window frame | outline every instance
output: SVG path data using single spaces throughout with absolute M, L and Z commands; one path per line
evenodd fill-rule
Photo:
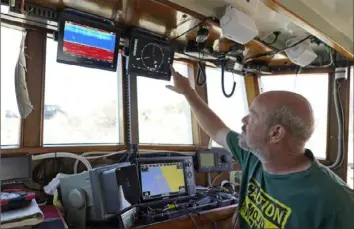
M 0 148 L 0 153 L 2 153 L 8 151 L 16 151 L 22 148 L 24 135 L 23 137 L 24 131 L 24 119 L 22 119 L 20 120 L 19 129 L 19 144 L 17 145 L 1 145 Z M 1 22 L 1 26 L 5 27 L 9 29 L 19 30 L 20 31 L 25 32 L 27 31 L 27 27 L 25 26 L 21 27 L 21 26 L 10 23 L 10 21 L 2 19 Z M 1 78 L 0 80 L 1 82 Z
M 205 139 L 209 136 L 205 136 L 201 131 L 201 129 L 195 118 L 191 109 L 190 108 L 191 118 L 191 125 L 192 137 L 193 139 L 192 144 L 185 144 L 181 145 L 181 144 L 176 145 L 172 144 L 153 144 L 145 143 L 139 144 L 139 149 L 145 150 L 170 151 L 185 151 L 183 152 L 195 151 L 204 146 L 207 147 L 207 145 L 203 144 L 207 141 Z M 186 64 L 187 66 L 188 75 L 187 76 L 193 88 L 196 89 L 198 95 L 206 102 L 205 92 L 205 88 L 201 88 L 196 85 L 195 78 L 194 76 L 197 71 L 197 63 L 188 60 L 182 59 L 176 59 L 173 61 Z M 139 128 L 139 122 L 137 119 L 137 125 Z M 137 93 L 137 88 L 135 89 L 136 93 Z M 135 104 L 138 106 L 138 103 Z
M 102 147 L 102 150 L 112 149 L 112 146 L 116 146 L 125 145 L 125 140 L 124 123 L 125 117 L 123 116 L 125 107 L 123 101 L 123 71 L 122 67 L 123 65 L 122 58 L 122 54 L 120 50 L 119 51 L 117 61 L 117 69 L 116 73 L 118 89 L 117 95 L 118 107 L 118 120 L 119 124 L 118 126 L 119 140 L 119 144 L 111 143 L 69 143 L 57 144 L 53 143 L 45 144 L 41 141 L 41 146 L 48 149 L 52 148 L 56 149 L 57 148 L 63 149 L 64 148 L 85 148 L 93 149 L 97 147 Z M 43 140 L 44 130 L 44 119 L 42 116 L 42 123 L 43 127 L 41 131 L 41 137 Z M 47 34 L 46 39 L 53 39 L 52 34 Z M 43 112 L 45 101 L 43 95 L 42 114 L 43 116 Z M 47 46 L 45 43 L 45 54 L 47 54 L 46 50 Z M 43 86 L 45 94 L 45 80 Z M 46 61 L 46 55 L 43 60 Z M 44 69 L 44 75 L 46 70 Z
M 125 132 L 124 128 L 125 118 L 123 114 L 125 113 L 124 98 L 123 93 L 122 70 L 124 65 L 121 64 L 119 70 L 117 66 L 118 85 L 119 89 L 118 93 L 119 109 L 119 118 L 120 126 L 119 130 L 120 136 L 120 143 L 116 144 L 97 144 L 63 145 L 43 145 L 43 123 L 45 76 L 46 48 L 46 39 L 51 38 L 54 31 L 37 27 L 29 26 L 30 27 L 25 26 L 27 33 L 27 39 L 40 41 L 38 44 L 33 45 L 33 41 L 29 46 L 26 40 L 26 55 L 33 57 L 31 58 L 27 58 L 27 73 L 26 80 L 31 102 L 36 111 L 31 113 L 27 118 L 21 121 L 21 137 L 19 146 L 15 148 L 5 147 L 0 150 L 3 154 L 36 154 L 62 151 L 76 153 L 95 151 L 118 151 L 125 150 L 128 148 L 125 141 Z M 42 79 L 38 82 L 38 70 L 40 76 Z M 10 28 L 13 26 L 17 27 L 19 26 L 10 24 Z M 118 58 L 118 61 L 122 61 L 122 58 Z
M 23 154 L 21 153 L 36 154 L 63 151 L 77 153 L 92 151 L 118 151 L 127 149 L 126 129 L 125 120 L 127 112 L 125 106 L 121 106 L 120 113 L 120 120 L 121 124 L 120 133 L 124 133 L 119 136 L 125 140 L 116 145 L 90 145 L 68 146 L 64 145 L 60 146 L 43 146 L 41 140 L 43 133 L 43 115 L 36 114 L 35 122 L 30 125 L 30 121 L 26 119 L 21 121 L 21 140 L 18 148 L 1 148 L 0 152 L 6 154 Z M 200 149 L 207 148 L 209 141 L 209 137 L 200 128 L 192 114 L 193 145 L 139 145 L 139 149 L 144 150 L 155 150 L 188 152 Z M 36 75 L 28 73 L 27 78 L 30 88 L 29 87 L 31 101 L 36 101 L 35 108 L 40 108 L 40 114 L 43 114 L 44 101 L 40 91 L 45 88 L 43 84 L 38 85 L 38 79 L 36 79 Z M 207 87 L 203 88 L 197 87 L 195 83 L 195 77 L 197 70 L 197 63 L 186 59 L 175 59 L 178 61 L 186 62 L 188 65 L 188 77 L 194 87 L 203 100 L 207 102 Z M 244 76 L 247 96 L 249 106 L 252 101 L 259 93 L 259 75 Z M 54 31 L 37 27 L 17 25 L 13 23 L 8 24 L 2 21 L 2 25 L 5 25 L 9 27 L 22 28 L 26 29 L 28 34 L 33 34 L 37 33 L 37 36 L 42 36 L 47 37 L 49 33 L 53 33 Z M 40 47 L 27 46 L 26 53 L 30 49 L 35 50 L 39 61 L 35 65 L 29 60 L 27 68 L 34 68 L 37 66 L 45 66 L 45 52 L 38 52 L 38 48 L 42 48 L 46 45 L 42 38 Z M 319 161 L 326 165 L 332 164 L 328 157 L 335 152 L 328 152 L 329 145 L 328 140 L 330 137 L 329 128 L 327 128 L 327 159 Z M 331 69 L 309 69 L 301 73 L 325 73 L 329 74 L 334 71 Z M 286 72 L 278 72 L 274 75 L 279 75 L 294 74 L 293 70 Z M 119 72 L 124 79 L 125 68 L 120 68 Z M 126 100 L 124 93 L 119 101 L 123 104 Z M 125 87 L 124 81 L 120 81 L 122 87 Z M 38 140 L 36 133 L 41 133 Z M 263 75 L 268 77 L 272 77 L 272 75 Z M 124 61 L 121 66 L 125 66 Z M 327 96 L 331 97 L 330 92 Z M 39 87 L 41 90 L 36 91 Z M 120 90 L 122 94 L 124 90 Z M 331 86 L 329 82 L 329 88 Z M 345 104 L 347 101 L 343 101 Z
M 331 98 L 332 100 L 331 93 L 331 80 L 328 80 L 328 92 L 327 114 L 327 118 L 326 149 L 326 158 L 324 159 L 318 159 L 318 161 L 324 165 L 330 165 L 333 163 L 330 159 L 330 157 L 336 156 L 335 152 L 332 152 L 329 150 L 331 146 L 329 140 L 331 136 L 330 130 L 329 125 L 330 127 L 331 105 Z M 321 68 L 319 69 L 308 69 L 302 70 L 300 74 L 327 74 L 327 77 L 330 79 L 332 72 L 333 74 L 333 69 L 331 68 Z M 285 75 L 283 76 L 296 74 L 296 69 L 294 70 L 288 69 L 284 71 L 277 71 L 277 72 L 270 75 L 260 75 L 263 77 L 270 77 L 280 75 Z M 258 84 L 260 88 L 261 83 L 260 76 L 258 79 Z
M 246 114 L 247 113 L 251 103 L 250 103 L 255 97 L 253 98 L 249 95 L 256 94 L 257 94 L 258 89 L 256 81 L 253 81 L 257 79 L 257 76 L 249 75 L 247 75 L 245 76 L 234 73 L 236 75 L 241 78 L 240 83 L 240 85 L 235 85 L 241 87 L 241 90 L 242 98 L 245 99 L 244 104 L 242 105 L 246 106 L 243 108 L 247 110 Z M 208 99 L 208 106 L 209 104 L 209 96 L 208 92 L 207 81 L 206 82 L 206 92 Z M 211 146 L 214 147 L 221 147 L 219 146 L 213 146 L 213 142 L 214 144 L 217 142 L 213 141 L 212 140 Z M 208 66 L 208 68 L 214 68 L 209 66 Z M 237 91 L 233 92 L 236 93 L 236 92 Z M 239 120 L 240 122 L 242 121 L 240 120 Z M 228 93 L 230 92 L 225 92 Z
M 123 69 L 122 54 L 120 49 L 119 52 L 119 56 L 117 60 L 118 61 L 116 74 L 118 79 L 118 106 L 119 136 L 119 144 L 104 143 L 100 144 L 95 143 L 71 144 L 44 144 L 41 141 L 41 147 L 49 151 L 50 152 L 59 150 L 63 150 L 73 152 L 98 151 L 111 151 L 127 149 L 125 138 L 125 133 L 124 126 L 125 118 L 123 115 L 125 111 L 126 107 L 124 106 L 123 97 Z M 44 110 L 44 98 L 43 98 L 41 110 L 42 114 Z M 46 38 L 53 38 L 52 34 L 47 34 Z M 43 139 L 43 127 L 40 133 Z M 42 127 L 44 124 L 44 119 L 42 116 Z M 46 41 L 44 47 L 46 55 Z M 45 81 L 43 87 L 45 91 Z M 44 56 L 44 62 L 46 59 Z M 45 75 L 45 68 L 44 73 Z

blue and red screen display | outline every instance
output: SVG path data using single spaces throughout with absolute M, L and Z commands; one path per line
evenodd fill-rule
M 116 34 L 112 32 L 105 31 L 82 25 L 68 21 L 65 22 L 64 33 L 63 52 L 66 54 L 83 57 L 85 58 L 108 62 L 112 63 L 114 60 L 114 56 L 116 41 Z

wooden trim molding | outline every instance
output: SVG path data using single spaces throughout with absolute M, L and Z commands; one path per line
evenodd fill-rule
M 259 75 L 246 75 L 244 78 L 245 82 L 246 92 L 247 96 L 248 106 L 252 106 L 251 105 L 253 101 L 260 93 L 260 89 L 258 79 L 259 79 Z
M 46 49 L 46 45 L 47 33 L 44 31 L 40 31 L 28 30 L 25 44 L 27 45 L 25 51 L 27 58 L 26 57 L 27 65 L 27 76 L 26 74 L 27 87 L 29 94 L 30 100 L 34 108 L 30 115 L 22 121 L 23 127 L 21 147 L 38 147 L 42 145 L 43 123 L 44 92 L 45 76 Z
M 202 129 L 198 123 L 192 111 L 191 112 L 193 139 L 194 144 L 200 147 L 203 147 L 207 148 L 209 143 L 210 138 Z M 196 84 L 196 80 L 198 69 L 197 63 L 188 63 L 188 76 L 191 84 L 194 88 L 199 96 L 207 103 L 208 103 L 207 98 L 207 84 L 206 84 L 202 87 L 201 87 Z M 202 65 L 203 69 L 204 68 L 206 66 Z

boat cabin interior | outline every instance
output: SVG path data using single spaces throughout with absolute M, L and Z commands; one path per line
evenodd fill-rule
M 243 169 L 233 155 L 209 136 L 199 123 L 185 96 L 167 88 L 174 85 L 173 69 L 186 78 L 200 99 L 233 131 L 242 133 L 242 118 L 248 115 L 251 104 L 258 95 L 271 91 L 290 91 L 304 96 L 312 106 L 315 123 L 314 132 L 305 145 L 320 163 L 332 171 L 352 189 L 354 188 L 353 108 L 354 30 L 354 0 L 104 0 L 1 0 L 1 157 L 0 161 L 1 199 L 1 228 L 31 227 L 36 228 L 173 228 L 233 228 L 236 222 Z

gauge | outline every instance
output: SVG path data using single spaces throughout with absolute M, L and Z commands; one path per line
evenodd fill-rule
M 174 56 L 174 51 L 171 46 L 170 41 L 161 36 L 152 33 L 148 31 L 140 30 L 142 29 L 133 28 L 130 35 L 130 45 L 128 63 L 128 74 L 133 76 L 141 76 L 169 81 L 171 77 L 170 66 L 173 62 Z
M 164 53 L 162 48 L 158 45 L 154 43 L 150 43 L 146 45 L 145 45 L 141 52 L 141 59 L 143 64 L 147 69 L 151 71 L 155 71 L 159 69 L 163 63 L 164 61 Z

